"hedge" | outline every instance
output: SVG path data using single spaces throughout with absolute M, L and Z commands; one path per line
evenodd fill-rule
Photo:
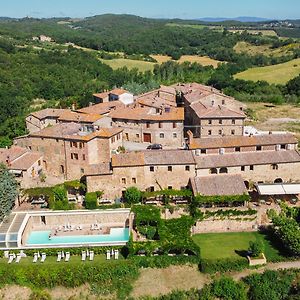
M 213 203 L 224 203 L 243 202 L 250 201 L 250 196 L 247 194 L 244 194 L 242 195 L 217 196 L 207 196 L 199 195 L 195 197 L 194 196 L 194 200 L 198 205 L 202 204 Z
M 249 266 L 248 261 L 246 258 L 238 258 L 234 259 L 221 259 L 217 260 L 203 259 L 200 260 L 199 268 L 201 272 L 206 273 L 215 273 L 220 272 L 222 273 L 230 271 L 239 271 L 244 269 L 248 267 Z

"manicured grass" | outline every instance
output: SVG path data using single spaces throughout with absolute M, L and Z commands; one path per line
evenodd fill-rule
M 102 62 L 110 66 L 111 68 L 115 70 L 121 68 L 126 67 L 130 70 L 136 68 L 141 72 L 150 71 L 152 71 L 154 67 L 155 64 L 151 62 L 142 61 L 140 60 L 135 60 L 127 59 L 119 58 L 121 59 L 117 59 L 107 60 L 101 59 Z
M 279 84 L 284 84 L 286 83 L 300 74 L 300 58 L 284 63 L 270 66 L 263 67 L 251 68 L 243 72 L 236 74 L 234 77 L 238 79 L 248 80 L 255 81 L 266 81 L 270 83 Z
M 256 232 L 240 232 L 238 233 L 220 233 L 198 234 L 193 236 L 194 242 L 200 247 L 201 255 L 202 259 L 219 259 L 236 258 L 240 258 L 243 253 L 249 248 L 249 242 L 252 241 L 261 240 L 264 244 L 265 248 L 264 252 L 268 260 L 275 260 L 280 259 L 281 256 L 279 251 L 273 247 L 271 243 L 268 239 L 266 235 Z

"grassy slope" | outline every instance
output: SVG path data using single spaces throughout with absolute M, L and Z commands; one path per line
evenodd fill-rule
M 255 81 L 266 81 L 270 83 L 279 84 L 286 84 L 289 80 L 294 78 L 300 74 L 300 57 L 299 59 L 295 59 L 285 63 L 281 64 L 264 67 L 251 68 L 243 72 L 236 74 L 235 78 L 239 79 Z
M 198 244 L 201 250 L 201 257 L 205 259 L 216 259 L 237 258 L 242 257 L 234 251 L 244 251 L 248 249 L 250 241 L 262 240 L 265 246 L 265 252 L 267 259 L 274 259 L 280 256 L 280 254 L 271 244 L 264 235 L 256 232 L 243 232 L 239 233 L 224 233 L 200 234 L 193 236 L 193 240 Z

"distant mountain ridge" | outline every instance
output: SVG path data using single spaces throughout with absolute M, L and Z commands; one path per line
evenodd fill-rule
M 252 22 L 260 22 L 271 21 L 271 19 L 258 17 L 245 16 L 241 16 L 239 17 L 230 18 L 224 17 L 213 17 L 197 18 L 196 20 L 207 22 L 219 22 L 230 21 L 247 22 L 245 23 Z

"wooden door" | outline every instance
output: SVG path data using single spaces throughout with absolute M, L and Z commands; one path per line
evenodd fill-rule
M 149 133 L 145 133 L 144 132 L 143 137 L 144 142 L 149 143 L 151 143 L 151 134 Z

